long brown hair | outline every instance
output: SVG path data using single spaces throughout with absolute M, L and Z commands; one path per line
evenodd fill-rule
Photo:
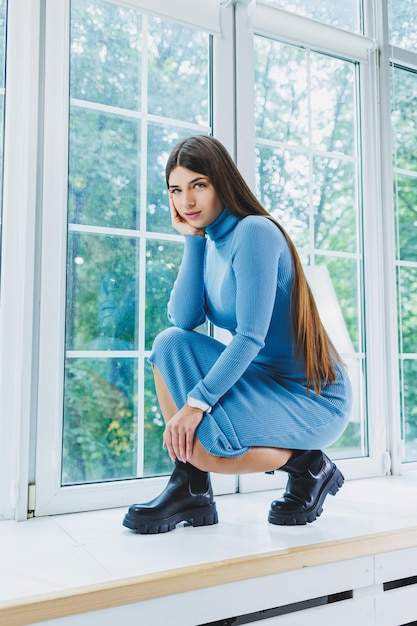
M 202 135 L 195 135 L 180 141 L 171 152 L 166 167 L 166 182 L 168 186 L 170 172 L 176 167 L 180 166 L 204 175 L 209 178 L 223 204 L 231 213 L 239 218 L 243 218 L 249 215 L 261 215 L 274 222 L 286 238 L 292 257 L 294 268 L 294 274 L 291 295 L 292 327 L 295 339 L 295 357 L 302 359 L 306 370 L 307 388 L 311 386 L 318 395 L 325 384 L 336 382 L 336 373 L 332 356 L 342 362 L 321 321 L 313 295 L 306 279 L 298 253 L 291 239 L 283 227 L 270 215 L 253 194 L 243 178 L 225 147 L 215 138 Z

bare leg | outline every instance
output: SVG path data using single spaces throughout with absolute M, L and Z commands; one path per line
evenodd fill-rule
M 293 453 L 291 450 L 279 448 L 267 447 L 253 447 L 246 453 L 238 457 L 233 458 L 221 457 L 210 454 L 206 451 L 197 438 L 195 438 L 193 454 L 189 462 L 199 469 L 203 471 L 213 472 L 223 474 L 239 474 L 272 471 L 281 467 L 289 461 Z
M 155 385 L 156 392 L 158 400 L 162 413 L 165 423 L 166 423 L 176 414 L 179 409 L 175 404 L 161 374 L 156 366 L 153 366 L 153 370 Z
M 203 471 L 225 474 L 236 474 L 262 472 L 275 470 L 284 465 L 288 462 L 292 455 L 292 451 L 286 449 L 267 447 L 253 447 L 245 454 L 235 458 L 229 458 L 216 456 L 211 454 L 206 451 L 197 438 L 195 438 L 193 455 L 190 460 L 191 464 Z M 178 410 L 171 396 L 163 378 L 158 369 L 154 365 L 154 372 L 155 386 L 159 403 L 165 422 L 168 422 Z

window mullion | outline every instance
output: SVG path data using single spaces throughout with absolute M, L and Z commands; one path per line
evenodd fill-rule
M 212 71 L 213 95 L 212 99 L 213 105 L 213 133 L 227 148 L 231 154 L 235 156 L 235 129 L 236 125 L 235 114 L 235 59 L 234 36 L 234 6 L 229 6 L 221 11 L 222 37 L 213 37 L 213 66 Z
M 398 336 L 398 314 L 396 286 L 397 282 L 395 262 L 396 254 L 394 219 L 393 176 L 391 112 L 390 61 L 390 47 L 388 43 L 388 14 L 386 2 L 381 2 L 377 23 L 377 35 L 380 43 L 378 63 L 379 105 L 379 124 L 377 128 L 377 135 L 379 140 L 380 170 L 379 188 L 380 192 L 380 209 L 382 216 L 382 243 L 383 249 L 381 274 L 376 269 L 376 275 L 384 275 L 383 290 L 383 297 L 385 352 L 385 370 L 383 374 L 386 385 L 386 399 L 387 405 L 385 409 L 388 447 L 391 457 L 391 471 L 395 474 L 400 473 L 403 454 L 403 443 L 401 439 L 401 421 Z

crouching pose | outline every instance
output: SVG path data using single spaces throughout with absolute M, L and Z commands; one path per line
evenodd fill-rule
M 321 513 L 324 500 L 329 493 L 335 495 L 344 482 L 343 474 L 321 450 L 338 439 L 347 425 L 351 401 L 351 387 L 344 365 L 324 329 L 294 245 L 285 231 L 260 204 L 243 179 L 223 145 L 211 136 L 192 136 L 180 142 L 170 155 L 166 169 L 172 224 L 185 238 L 183 260 L 168 304 L 168 314 L 172 327 L 162 332 L 155 340 L 151 356 L 158 399 L 166 424 L 163 443 L 175 465 L 167 486 L 160 495 L 148 503 L 131 505 L 123 521 L 126 527 L 140 533 L 155 533 L 173 530 L 180 521 L 188 521 L 194 526 L 214 524 L 218 521 L 209 472 L 233 474 L 282 470 L 288 473 L 287 487 L 282 497 L 272 502 L 268 517 L 270 524 L 293 525 L 313 522 Z M 194 329 L 207 320 L 231 332 L 232 338 L 228 346 Z

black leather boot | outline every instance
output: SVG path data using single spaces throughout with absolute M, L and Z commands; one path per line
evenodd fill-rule
M 268 517 L 270 523 L 278 525 L 301 525 L 315 521 L 321 514 L 323 510 L 323 502 L 328 494 L 335 495 L 344 482 L 344 477 L 335 464 L 320 450 L 313 450 L 309 451 L 297 451 L 287 464 L 279 469 L 289 473 L 287 485 L 283 497 L 272 502 Z
M 183 463 L 177 460 L 175 464 L 175 468 L 165 489 L 155 498 L 148 503 L 140 504 L 133 504 L 129 509 L 123 521 L 123 525 L 136 532 L 142 534 L 167 532 L 176 528 L 177 523 L 185 521 L 194 526 L 202 526 L 216 524 L 218 519 L 209 473 L 200 471 L 189 463 Z

